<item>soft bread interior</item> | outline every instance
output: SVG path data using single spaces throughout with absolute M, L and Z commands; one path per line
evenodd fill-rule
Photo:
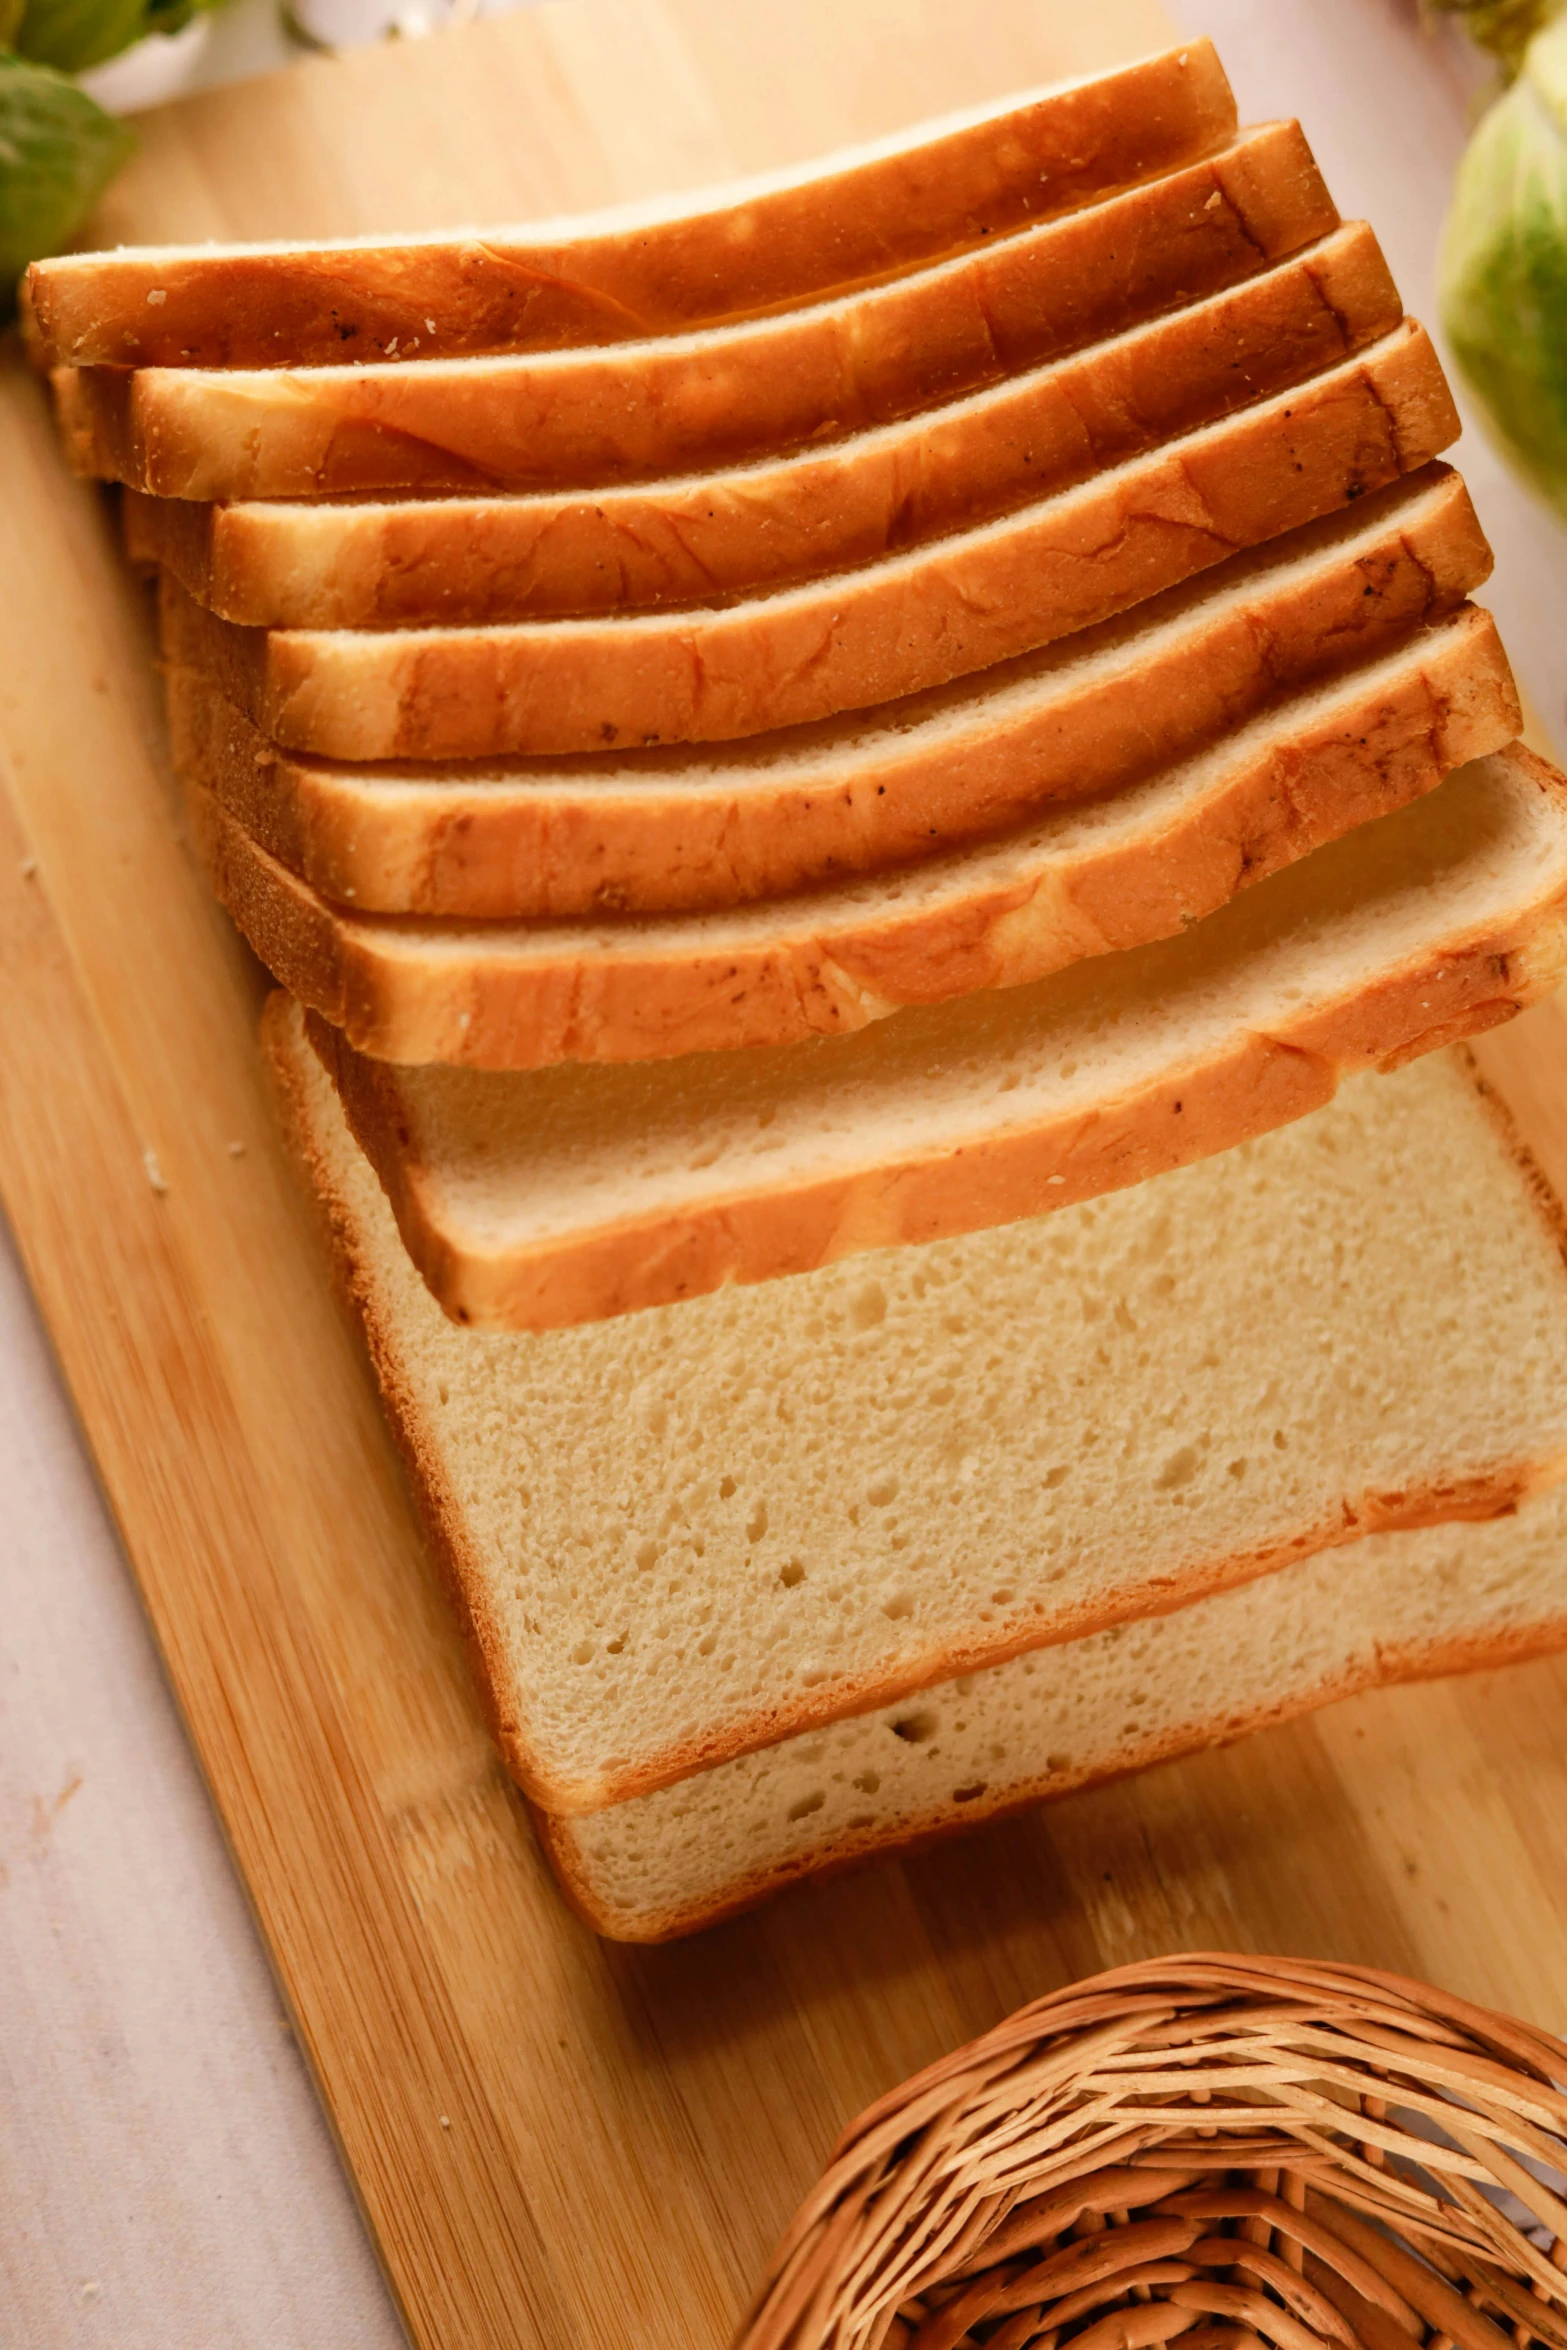
M 1567 1462 L 1567 1282 L 1555 1220 L 1462 1066 L 1446 1054 L 1350 1084 L 1327 1110 L 1238 1150 L 1050 1218 L 547 1336 L 472 1334 L 446 1320 L 411 1266 L 375 1176 L 354 1143 L 294 1006 L 276 997 L 267 1023 L 273 1060 L 432 1528 L 474 1623 L 490 1707 L 510 1766 L 535 1797 L 556 1810 L 589 1809 L 1011 1653 L 1182 1601 L 1393 1517 L 1502 1505 Z
M 1567 1643 L 1567 1490 L 1559 1488 L 1488 1524 L 1459 1523 L 1369 1537 L 1239 1589 L 921 1691 L 916 1697 L 735 1760 L 673 1786 L 587 1816 L 542 1820 L 548 1850 L 577 1902 L 601 1932 L 644 1941 L 690 1930 L 797 1877 L 1217 1742 L 1359 1691 L 1407 1678 L 1493 1665 Z

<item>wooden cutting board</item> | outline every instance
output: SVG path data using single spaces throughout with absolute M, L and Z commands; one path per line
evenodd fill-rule
M 563 1911 L 486 1739 L 363 1367 L 332 1304 L 311 1228 L 272 1135 L 253 1042 L 261 975 L 208 900 L 182 841 L 161 738 L 144 595 L 122 573 L 103 501 L 65 474 L 38 389 L 12 355 L 0 368 L 0 1188 L 201 1760 L 410 2332 L 431 2350 L 715 2349 L 839 2127 L 865 2101 L 1026 1998 L 1098 1966 L 1185 1944 L 1335 1955 L 1419 1973 L 1558 2029 L 1567 2023 L 1567 1671 L 1552 1665 L 1376 1699 L 819 1888 L 685 1945 L 648 1953 L 602 1946 Z M 214 94 L 154 117 L 100 224 L 105 239 L 339 233 L 519 216 L 783 161 L 985 95 L 1164 44 L 1154 0 L 1000 0 L 958 11 L 933 0 L 552 0 L 513 18 Z M 1542 1155 L 1567 1184 L 1567 1021 L 1549 1006 L 1488 1048 Z

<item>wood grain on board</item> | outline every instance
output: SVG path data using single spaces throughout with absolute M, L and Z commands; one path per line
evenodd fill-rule
M 1555 1664 L 1382 1698 L 787 1898 L 692 1943 L 647 1953 L 601 1946 L 561 1907 L 483 1732 L 451 1623 L 415 1536 L 395 1460 L 269 1121 L 254 1044 L 261 975 L 208 899 L 182 841 L 161 738 L 146 599 L 118 564 L 106 502 L 64 471 L 41 394 L 12 355 L 0 367 L 0 1189 L 204 1769 L 410 2332 L 430 2350 L 582 2350 L 609 2339 L 656 2350 L 715 2350 L 840 2125 L 870 2097 L 1029 1996 L 1097 1966 L 1186 1943 L 1329 1954 L 1413 1971 L 1558 2028 L 1567 2023 L 1567 1671 Z M 550 0 L 520 15 L 208 96 L 154 117 L 100 224 L 103 237 L 287 236 L 520 216 L 786 160 L 988 94 L 1163 45 L 1166 27 L 1149 0 L 992 0 L 980 11 L 929 1 Z M 1549 1005 L 1484 1048 L 1548 1165 L 1567 1184 L 1567 1022 Z

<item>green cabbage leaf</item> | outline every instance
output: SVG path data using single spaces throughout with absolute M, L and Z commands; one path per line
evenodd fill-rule
M 1484 116 L 1462 161 L 1442 245 L 1439 305 L 1448 342 L 1492 436 L 1525 477 L 1567 518 L 1567 14 L 1538 33 L 1527 49 L 1518 77 Z
M 79 74 L 118 55 L 152 32 L 171 35 L 217 0 L 0 0 L 0 48 L 11 48 L 21 57 L 68 74 Z
M 145 0 L 25 0 L 14 46 L 22 56 L 68 74 L 83 72 L 118 55 L 145 31 Z
M 0 318 L 9 308 L 15 281 L 30 260 L 55 251 L 69 239 L 134 146 L 132 134 L 61 74 L 8 53 L 0 53 Z
M 1544 23 L 1556 14 L 1561 0 L 1423 0 L 1431 14 L 1457 16 L 1469 38 L 1498 58 L 1509 81 L 1516 73 L 1531 39 Z

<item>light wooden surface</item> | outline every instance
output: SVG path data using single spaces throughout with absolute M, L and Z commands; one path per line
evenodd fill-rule
M 716 2345 L 840 2124 L 867 2099 L 1028 1996 L 1103 1963 L 1190 1943 L 1334 1954 L 1421 1973 L 1552 2026 L 1567 2022 L 1567 1670 L 1553 1665 L 1349 1706 L 1316 1722 L 787 1899 L 695 1943 L 649 1954 L 603 1948 L 564 1914 L 488 1746 L 360 1364 L 329 1299 L 310 1228 L 273 1140 L 253 1047 L 258 975 L 206 898 L 181 842 L 163 760 L 143 598 L 122 575 L 98 498 L 64 476 L 38 390 L 13 364 L 0 374 L 0 612 L 0 1190 L 240 1868 L 410 2329 L 424 2345 Z M 116 200 L 115 235 L 285 234 L 521 213 L 777 160 L 1024 81 L 1159 43 L 1152 8 L 993 1 L 983 13 L 886 0 L 741 12 L 722 0 L 563 0 L 421 51 L 389 50 L 209 98 L 158 122 Z M 1567 1177 L 1567 1030 L 1554 1006 L 1490 1046 L 1546 1152 Z

